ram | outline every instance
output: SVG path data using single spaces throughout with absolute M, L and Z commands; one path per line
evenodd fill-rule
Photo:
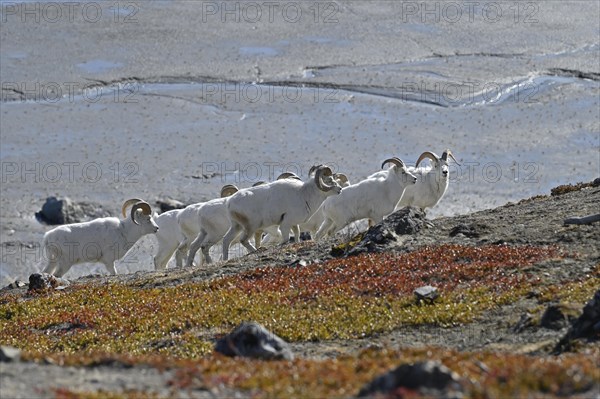
M 306 232 L 310 233 L 311 237 L 314 238 L 319 228 L 323 222 L 325 218 L 321 205 L 306 222 L 300 224 L 299 228 L 301 232 Z M 274 242 L 279 242 L 281 238 L 281 234 L 276 234 L 278 233 L 277 228 L 274 232 L 269 229 L 269 235 L 266 236 L 263 242 L 268 245 Z M 334 173 L 333 177 L 338 183 L 342 188 L 348 187 L 350 184 L 348 177 L 342 173 Z
M 423 152 L 419 157 L 414 167 L 409 168 L 409 171 L 417 177 L 417 183 L 407 187 L 402 197 L 396 206 L 397 209 L 407 206 L 419 207 L 423 210 L 437 205 L 448 189 L 449 183 L 449 174 L 448 159 L 449 157 L 458 164 L 458 163 L 448 148 L 439 158 L 435 153 L 429 151 Z M 432 165 L 418 167 L 424 159 L 431 159 Z
M 315 171 L 315 175 L 304 182 L 296 179 L 288 178 L 240 191 L 232 196 L 227 202 L 227 212 L 230 223 L 230 227 L 223 239 L 223 261 L 228 259 L 229 246 L 233 240 L 241 234 L 240 241 L 248 251 L 252 252 L 256 250 L 248 241 L 255 232 L 277 224 L 282 236 L 281 243 L 288 243 L 290 229 L 294 229 L 295 240 L 299 241 L 299 230 L 297 226 L 307 220 L 327 197 L 341 193 L 341 187 L 335 180 L 329 167 L 320 164 Z
M 383 162 L 382 167 L 388 163 L 394 164 L 387 173 L 375 175 L 343 189 L 340 195 L 329 198 L 323 202 L 322 209 L 325 219 L 316 234 L 316 240 L 328 235 L 332 235 L 337 231 L 354 221 L 366 218 L 370 219 L 377 223 L 381 221 L 387 215 L 393 212 L 395 206 L 401 198 L 406 188 L 416 183 L 417 178 L 409 172 L 402 161 L 398 158 L 389 158 Z
M 227 198 L 219 198 L 207 202 L 198 210 L 198 214 L 200 230 L 198 236 L 190 243 L 186 266 L 191 267 L 196 253 L 200 248 L 207 263 L 211 263 L 210 250 L 213 246 L 222 240 L 229 228 L 230 224 L 227 213 L 226 202 Z M 300 179 L 297 175 L 289 172 L 285 172 L 278 176 L 276 180 L 289 179 Z M 262 237 L 262 231 L 257 231 L 254 236 L 255 244 L 257 248 L 261 245 Z M 277 226 L 270 226 L 264 230 L 271 236 L 279 234 Z M 255 187 L 265 184 L 262 180 L 252 185 Z
M 149 234 L 156 233 L 159 229 L 151 214 L 151 208 L 148 203 L 139 199 L 129 199 L 122 205 L 123 221 L 115 217 L 100 218 L 87 222 L 70 224 L 57 227 L 47 232 L 44 236 L 42 244 L 46 264 L 43 271 L 61 278 L 73 265 L 83 263 L 103 263 L 110 274 L 116 274 L 115 261 L 121 259 L 142 236 Z M 132 205 L 130 217 L 126 217 L 126 208 Z

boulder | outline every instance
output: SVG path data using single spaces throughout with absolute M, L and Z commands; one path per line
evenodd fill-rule
M 592 341 L 600 339 L 600 289 L 595 292 L 595 293 L 592 299 L 584 306 L 582 314 L 573 323 L 563 338 L 559 342 L 554 349 L 554 353 L 559 353 L 570 350 L 573 345 L 573 341 L 581 339 Z
M 418 233 L 425 223 L 425 212 L 417 208 L 411 207 L 405 207 L 390 215 L 381 222 L 370 228 L 364 235 L 359 243 L 349 250 L 348 255 L 356 255 L 366 252 L 380 252 L 384 250 L 391 244 L 396 242 L 401 235 L 412 235 Z
M 41 210 L 34 215 L 39 222 L 51 225 L 58 225 L 82 222 L 101 217 L 111 216 L 111 213 L 103 209 L 101 205 L 89 202 L 83 202 L 77 203 L 66 197 L 62 198 L 48 197 L 43 205 Z
M 237 356 L 269 360 L 293 360 L 294 357 L 289 345 L 282 339 L 271 332 L 261 325 L 255 322 L 244 322 L 237 327 L 229 334 L 218 340 L 214 350 L 227 356 Z
M 414 290 L 414 296 L 415 294 L 417 304 L 421 304 L 422 301 L 426 303 L 433 304 L 435 300 L 439 297 L 439 293 L 437 288 L 429 285 L 423 286 Z
M 398 391 L 407 390 L 416 391 L 421 394 L 430 397 L 461 397 L 462 388 L 460 382 L 460 377 L 455 373 L 439 362 L 430 360 L 411 364 L 404 364 L 389 372 L 376 378 L 360 390 L 358 397 L 369 397 L 378 394 L 382 394 L 392 396 Z
M 168 199 L 161 200 L 157 200 L 156 203 L 160 209 L 160 213 L 162 213 L 175 209 L 182 209 L 188 206 L 184 203 L 180 201 L 173 199 L 168 198 Z
M 15 347 L 2 345 L 1 347 L 0 345 L 0 362 L 9 362 L 18 361 L 20 358 L 21 354 L 21 350 Z
M 35 273 L 29 276 L 29 287 L 28 291 L 42 291 L 50 289 L 62 289 L 70 284 L 66 279 L 59 278 L 47 273 Z

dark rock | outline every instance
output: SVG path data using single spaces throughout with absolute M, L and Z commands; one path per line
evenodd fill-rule
M 348 255 L 356 255 L 366 252 L 381 252 L 397 241 L 400 235 L 409 235 L 416 234 L 422 228 L 425 223 L 425 214 L 421 209 L 410 207 L 405 207 L 390 215 L 381 222 L 370 228 L 364 235 L 361 241 L 348 251 Z
M 554 353 L 560 353 L 571 349 L 574 341 L 580 339 L 585 339 L 592 341 L 600 339 L 600 289 L 595 292 L 595 293 L 592 299 L 584 306 L 583 313 L 574 321 L 566 334 L 559 342 L 554 349 Z
M 410 207 L 405 207 L 390 215 L 383 222 L 388 225 L 394 226 L 394 232 L 401 235 L 406 234 L 410 235 L 415 234 L 423 227 L 425 220 L 425 212 L 418 208 Z
M 157 200 L 156 203 L 159 207 L 160 209 L 160 213 L 162 213 L 175 209 L 182 209 L 188 206 L 184 203 L 180 201 L 172 199 L 166 199 L 164 200 Z
M 48 197 L 41 210 L 34 215 L 39 222 L 51 225 L 55 225 L 75 223 L 86 221 L 101 217 L 111 216 L 111 213 L 103 209 L 101 205 L 93 203 L 87 202 L 76 203 L 66 197 L 58 200 L 56 197 Z
M 1 347 L 0 345 L 0 362 L 10 362 L 17 361 L 20 359 L 21 351 L 20 349 L 14 347 L 2 345 Z
M 80 323 L 63 322 L 65 323 L 61 323 L 53 324 L 45 328 L 44 331 L 47 333 L 63 333 L 68 332 L 79 329 L 85 329 L 89 327 L 85 325 Z
M 62 289 L 70 284 L 66 279 L 59 278 L 47 273 L 35 273 L 29 276 L 29 287 L 28 291 L 34 291 L 52 289 Z
M 439 293 L 437 288 L 429 285 L 423 286 L 414 290 L 414 294 L 416 297 L 417 303 L 420 304 L 422 300 L 431 304 L 439 297 Z
M 458 225 L 453 227 L 449 234 L 450 237 L 455 237 L 460 234 L 461 234 L 466 237 L 473 238 L 479 238 L 481 235 L 478 230 L 476 226 L 468 224 L 460 224 Z
M 28 285 L 26 284 L 28 283 L 18 280 L 17 280 L 2 288 L 2 290 L 15 289 L 21 288 Z
M 596 178 L 592 183 L 592 187 L 593 186 L 595 187 L 600 186 L 600 177 Z
M 540 326 L 548 329 L 559 330 L 568 326 L 569 324 L 569 317 L 564 311 L 563 307 L 557 304 L 553 304 L 548 306 L 544 312 L 541 318 L 540 322 Z
M 237 356 L 269 360 L 293 360 L 294 357 L 289 345 L 282 339 L 269 331 L 261 325 L 255 322 L 245 322 L 236 327 L 231 333 L 218 340 L 216 344 L 215 350 L 227 356 Z
M 461 397 L 462 388 L 459 381 L 460 377 L 442 364 L 436 361 L 427 361 L 413 364 L 404 364 L 389 372 L 375 379 L 360 390 L 358 397 L 365 397 L 372 396 L 378 393 L 386 394 L 393 393 L 400 388 L 418 391 L 419 393 L 434 397 Z

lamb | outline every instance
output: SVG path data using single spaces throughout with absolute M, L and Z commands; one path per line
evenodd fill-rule
M 339 196 L 329 198 L 323 203 L 322 208 L 325 219 L 316 234 L 317 239 L 333 234 L 353 221 L 368 218 L 376 222 L 380 222 L 387 215 L 393 212 L 395 206 L 401 198 L 406 188 L 416 183 L 417 178 L 409 172 L 402 161 L 398 158 L 389 158 L 383 162 L 382 167 L 388 163 L 393 163 L 392 167 L 386 174 L 379 174 L 344 188 Z
M 257 231 L 273 225 L 279 225 L 282 236 L 281 243 L 288 243 L 290 229 L 294 228 L 295 240 L 299 241 L 299 233 L 298 224 L 305 222 L 328 196 L 336 195 L 341 192 L 341 186 L 334 180 L 331 168 L 321 165 L 316 168 L 315 176 L 304 182 L 296 179 L 283 179 L 267 184 L 243 190 L 233 195 L 227 202 L 227 211 L 230 222 L 230 227 L 223 239 L 223 260 L 227 260 L 230 243 L 241 233 L 240 241 L 248 251 L 253 252 L 257 249 L 249 243 L 248 239 Z
M 116 275 L 115 261 L 121 259 L 142 236 L 158 232 L 159 228 L 152 217 L 150 204 L 139 199 L 129 199 L 122 205 L 123 221 L 115 217 L 100 218 L 87 222 L 70 224 L 57 227 L 45 233 L 42 244 L 46 263 L 43 272 L 61 277 L 70 270 L 73 265 L 86 262 L 103 263 L 111 275 Z M 130 218 L 126 218 L 126 208 L 132 205 Z
M 408 170 L 417 177 L 417 183 L 407 187 L 404 194 L 396 206 L 397 209 L 407 206 L 419 207 L 423 210 L 437 205 L 447 190 L 449 185 L 449 180 L 448 157 L 458 164 L 458 163 L 448 148 L 439 158 L 435 153 L 429 151 L 423 152 L 419 157 L 414 167 Z M 432 159 L 432 166 L 419 166 L 419 164 L 426 158 Z

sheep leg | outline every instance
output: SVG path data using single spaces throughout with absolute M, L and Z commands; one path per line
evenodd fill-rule
M 254 240 L 255 246 L 256 248 L 260 248 L 262 244 L 262 239 L 263 231 L 261 230 L 259 230 L 254 233 Z
M 232 241 L 239 235 L 242 230 L 242 226 L 233 220 L 229 229 L 225 235 L 223 239 L 222 246 L 222 260 L 227 262 L 228 258 L 229 247 Z M 246 246 L 243 242 L 242 244 Z
M 181 257 L 181 262 L 185 258 L 186 258 L 189 251 L 188 252 L 189 248 L 187 237 L 182 243 L 180 243 L 177 249 L 177 253 L 179 253 Z M 177 267 L 182 267 L 182 263 L 177 262 Z
M 108 271 L 111 275 L 115 275 L 117 274 L 114 262 L 110 262 L 107 264 L 105 264 L 105 266 Z
M 205 242 L 200 246 L 203 255 L 205 259 L 206 264 L 208 264 L 212 263 L 212 259 L 209 252 L 212 247 L 215 244 L 211 242 L 209 243 Z
M 176 267 L 180 268 L 183 266 L 184 258 L 186 258 L 186 254 L 187 255 L 182 249 L 178 248 L 177 248 L 175 252 L 176 262 Z
M 45 273 L 47 273 L 53 275 L 56 271 L 58 267 L 58 265 L 56 261 L 54 260 L 50 260 L 42 272 Z
M 202 243 L 206 237 L 206 233 L 203 229 L 201 231 L 191 244 L 189 250 L 186 263 L 186 267 L 190 267 L 193 265 L 193 261 L 195 256 L 197 252 L 200 248 L 202 244 Z
M 332 227 L 335 227 L 334 224 L 333 220 L 329 218 L 326 218 L 317 231 L 315 238 L 315 240 L 319 240 L 325 236 Z
M 283 245 L 288 244 L 289 242 L 290 230 L 292 226 L 291 226 L 284 222 L 284 224 L 279 225 L 279 230 L 281 234 L 280 244 Z
M 299 225 L 295 225 L 291 228 L 294 235 L 294 240 L 296 243 L 300 242 L 300 229 Z
M 167 267 L 167 265 L 173 254 L 177 250 L 177 246 L 169 248 L 164 248 L 159 245 L 159 249 L 157 255 L 153 258 L 155 270 L 165 270 Z

